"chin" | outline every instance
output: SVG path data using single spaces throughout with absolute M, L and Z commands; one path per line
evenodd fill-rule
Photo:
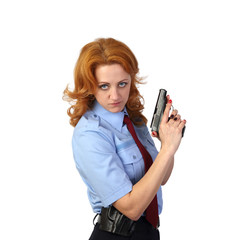
M 121 112 L 124 108 L 124 106 L 120 106 L 116 107 L 113 107 L 108 109 L 108 111 L 113 112 L 111 113 L 116 113 Z

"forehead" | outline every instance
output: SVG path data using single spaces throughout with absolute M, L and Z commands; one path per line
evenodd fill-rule
M 120 64 L 113 64 L 109 65 L 100 65 L 96 68 L 95 73 L 96 78 L 98 82 L 101 81 L 111 81 L 115 80 L 116 81 L 120 81 L 126 79 L 130 79 L 130 74 L 127 73 Z

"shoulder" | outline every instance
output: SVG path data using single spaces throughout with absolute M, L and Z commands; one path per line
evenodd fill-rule
M 143 141 L 145 140 L 155 147 L 154 141 L 153 140 L 151 136 L 148 128 L 144 122 L 141 126 L 137 126 L 137 127 L 135 126 L 136 131 L 140 139 L 144 140 Z
M 134 125 L 136 130 L 139 134 L 141 134 L 145 136 L 149 134 L 149 131 L 145 123 L 141 124 L 143 125 L 138 126 Z
M 106 128 L 102 126 L 101 125 L 101 118 L 92 111 L 90 111 L 92 110 L 88 111 L 83 115 L 74 129 L 73 136 L 73 141 L 79 141 L 83 143 L 96 142 L 104 140 L 110 142 L 110 143 L 113 141 L 111 132 Z
M 93 130 L 98 128 L 100 120 L 98 116 L 91 111 L 87 111 L 80 119 L 78 123 L 77 124 L 74 129 L 74 133 L 77 132 L 81 132 L 89 129 L 89 130 L 93 129 Z

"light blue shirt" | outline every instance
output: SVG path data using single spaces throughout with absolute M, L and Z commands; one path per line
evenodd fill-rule
M 102 207 L 107 207 L 131 191 L 133 185 L 137 183 L 145 174 L 144 163 L 141 153 L 126 126 L 123 122 L 124 114 L 128 114 L 125 108 L 123 112 L 113 113 L 104 109 L 96 100 L 92 110 L 86 112 L 79 121 L 74 130 L 72 142 L 74 159 L 78 170 L 83 180 L 87 187 L 88 198 L 95 213 L 100 213 Z M 137 136 L 155 161 L 158 152 L 150 135 L 146 125 L 139 127 L 134 126 Z M 160 214 L 162 210 L 162 192 L 160 187 L 157 194 L 159 213 Z

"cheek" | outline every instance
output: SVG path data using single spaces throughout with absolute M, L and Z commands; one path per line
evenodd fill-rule
M 126 97 L 129 98 L 130 90 L 130 85 L 126 91 Z
M 106 98 L 104 93 L 103 93 L 99 91 L 98 90 L 95 94 L 96 101 L 97 100 L 100 104 L 100 102 L 104 101 L 105 97 Z
M 94 95 L 97 100 L 99 99 L 99 95 L 100 95 L 98 91 L 96 91 Z

